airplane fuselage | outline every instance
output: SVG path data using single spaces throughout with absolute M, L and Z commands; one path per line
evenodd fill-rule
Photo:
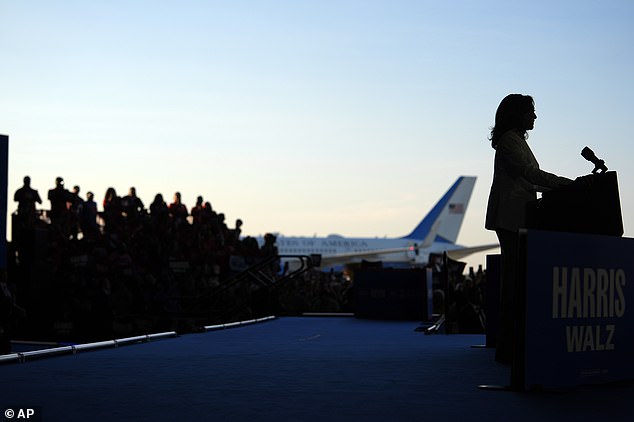
M 332 257 L 339 255 L 346 255 L 346 263 L 357 263 L 363 260 L 376 261 L 381 261 L 385 263 L 396 263 L 414 266 L 427 264 L 430 253 L 440 253 L 444 250 L 458 248 L 462 246 L 443 242 L 436 242 L 429 247 L 422 248 L 423 240 L 404 238 L 351 238 L 331 235 L 327 237 L 290 237 L 278 236 L 276 243 L 280 255 L 318 255 Z M 396 251 L 372 255 L 373 251 L 383 251 L 392 249 Z M 357 252 L 360 256 L 354 257 Z
M 330 255 L 343 253 L 360 252 L 386 247 L 392 247 L 403 246 L 395 239 L 351 238 L 345 238 L 338 236 L 332 235 L 325 238 L 321 237 L 278 237 L 276 243 L 279 250 L 280 254 L 326 254 Z

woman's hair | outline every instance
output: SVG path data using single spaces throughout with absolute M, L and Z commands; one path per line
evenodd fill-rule
M 110 201 L 116 198 L 116 190 L 112 187 L 111 187 L 107 188 L 104 198 L 104 201 Z
M 491 146 L 495 149 L 501 136 L 506 132 L 512 129 L 517 129 L 523 132 L 523 136 L 526 138 L 527 132 L 523 125 L 523 119 L 525 114 L 534 110 L 534 101 L 532 97 L 528 95 L 516 94 L 508 94 L 501 102 L 496 112 L 495 119 L 495 124 L 490 133 Z

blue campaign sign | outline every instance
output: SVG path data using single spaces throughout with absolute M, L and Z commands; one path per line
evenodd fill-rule
M 535 386 L 552 387 L 602 383 L 623 380 L 634 379 L 634 366 L 631 362 L 634 354 L 634 312 L 627 305 L 634 306 L 634 269 L 634 239 L 597 235 L 539 231 L 528 231 L 526 238 L 526 303 L 525 346 L 525 389 Z

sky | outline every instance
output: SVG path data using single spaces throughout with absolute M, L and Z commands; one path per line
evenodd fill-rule
M 197 0 L 22 1 L 0 0 L 0 133 L 9 136 L 8 212 L 16 210 L 13 194 L 27 174 L 49 208 L 46 194 L 60 175 L 68 188 L 79 184 L 82 195 L 91 190 L 99 204 L 111 185 L 123 197 L 132 185 L 147 206 L 161 192 L 169 204 L 177 190 L 190 209 L 199 194 L 227 218 L 230 227 L 238 217 L 244 221 L 243 234 L 256 236 L 269 232 L 306 236 L 399 237 L 408 234 L 461 174 L 478 177 L 457 243 L 469 246 L 497 242 L 496 235 L 483 227 L 495 153 L 487 139 L 499 101 L 510 92 L 533 95 L 538 118 L 528 140 L 543 170 L 572 178 L 590 173 L 593 166 L 579 155 L 582 148 L 589 145 L 618 175 L 626 237 L 634 235 L 633 140 L 629 130 L 634 115 L 634 2 L 628 0 L 524 1 L 293 0 Z M 464 260 L 473 267 L 485 263 L 485 252 Z

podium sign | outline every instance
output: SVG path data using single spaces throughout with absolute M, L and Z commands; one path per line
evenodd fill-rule
M 524 388 L 529 389 L 534 386 L 553 387 L 603 383 L 622 380 L 634 379 L 634 367 L 631 363 L 634 351 L 634 239 L 596 235 L 541 231 L 528 231 L 525 236 L 526 312 L 524 340 Z

